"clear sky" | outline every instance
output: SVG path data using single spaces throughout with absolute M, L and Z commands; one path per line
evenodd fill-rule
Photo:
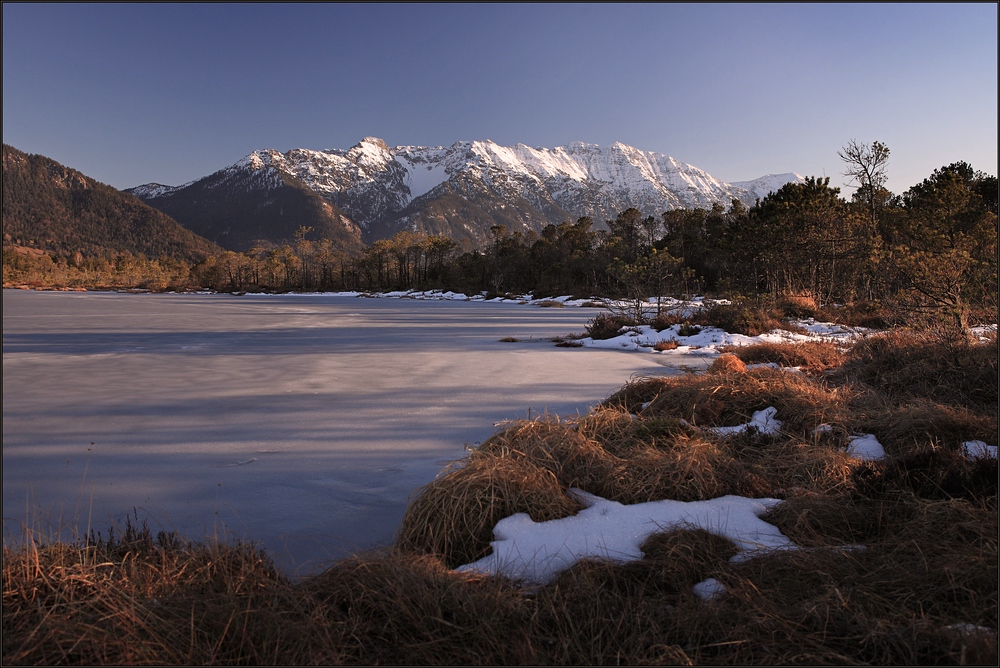
M 23 151 L 46 155 L 120 189 L 152 181 L 175 185 L 207 175 L 260 148 L 349 148 L 365 136 L 378 136 L 391 145 L 444 145 L 478 139 L 551 147 L 578 141 L 606 145 L 618 141 L 688 162 L 727 182 L 784 172 L 831 177 L 831 185 L 842 185 L 844 167 L 836 152 L 850 140 L 881 141 L 891 148 L 888 187 L 898 194 L 944 165 L 960 160 L 997 175 L 997 4 L 654 5 L 126 4 L 3 4 L 3 141 Z

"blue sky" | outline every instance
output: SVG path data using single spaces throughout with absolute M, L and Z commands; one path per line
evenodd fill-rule
M 942 166 L 961 159 L 990 174 L 997 174 L 997 5 L 989 4 L 682 5 L 375 5 L 199 4 L 3 4 L 3 141 L 25 151 L 46 155 L 120 189 L 152 181 L 175 185 L 209 174 L 260 148 L 348 148 L 365 136 L 379 136 L 391 145 L 444 145 L 474 139 L 552 147 L 578 141 L 606 145 L 616 141 L 673 156 L 729 182 L 789 171 L 831 178 L 831 185 L 842 185 L 844 167 L 836 152 L 850 140 L 881 141 L 891 147 L 888 188 L 900 193 Z

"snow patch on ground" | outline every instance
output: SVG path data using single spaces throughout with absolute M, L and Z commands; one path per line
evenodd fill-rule
M 704 601 L 712 600 L 720 597 L 726 593 L 725 586 L 715 578 L 707 578 L 706 580 L 696 583 L 693 587 L 693 591 L 698 597 Z
M 711 427 L 707 430 L 723 437 L 741 433 L 749 429 L 754 429 L 761 434 L 772 435 L 777 434 L 783 423 L 775 418 L 777 411 L 776 407 L 769 407 L 763 410 L 754 412 L 750 421 L 746 423 L 735 426 Z
M 885 458 L 886 454 L 883 446 L 872 433 L 871 434 L 857 435 L 851 437 L 847 449 L 848 454 L 853 458 L 865 461 L 880 460 Z
M 739 551 L 734 560 L 743 560 L 766 551 L 794 549 L 798 547 L 774 526 L 759 519 L 767 510 L 781 502 L 775 498 L 753 499 L 736 496 L 727 496 L 704 501 L 685 502 L 666 500 L 627 505 L 605 499 L 577 489 L 571 489 L 570 494 L 586 507 L 577 514 L 567 518 L 537 523 L 523 512 L 500 520 L 495 527 L 491 554 L 475 562 L 458 567 L 457 571 L 501 575 L 524 582 L 542 584 L 552 581 L 561 571 L 586 558 L 604 559 L 617 564 L 642 559 L 641 545 L 651 534 L 676 529 L 700 528 L 732 541 Z M 711 585 L 702 587 L 706 593 Z
M 968 459 L 986 459 L 990 458 L 994 459 L 998 459 L 998 447 L 989 445 L 982 441 L 978 440 L 962 442 L 963 452 Z

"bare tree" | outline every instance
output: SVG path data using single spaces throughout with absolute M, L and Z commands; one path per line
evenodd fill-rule
M 857 183 L 858 190 L 857 195 L 868 207 L 873 226 L 876 222 L 877 210 L 880 202 L 884 200 L 884 185 L 887 180 L 886 166 L 890 153 L 889 147 L 876 140 L 870 145 L 852 139 L 842 150 L 838 151 L 838 155 L 847 165 L 847 170 L 842 174 L 851 178 L 851 182 Z

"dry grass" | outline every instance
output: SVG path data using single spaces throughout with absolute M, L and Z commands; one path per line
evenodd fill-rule
M 305 614 L 300 624 L 290 625 L 283 620 L 283 615 L 301 613 L 301 602 L 267 557 L 250 544 L 189 544 L 164 533 L 154 539 L 146 527 L 128 526 L 122 538 L 84 542 L 78 546 L 62 543 L 40 544 L 31 537 L 21 548 L 3 547 L 3 664 L 136 664 L 275 663 L 271 648 L 281 644 L 286 661 L 300 662 L 307 657 L 298 651 L 304 648 L 312 629 Z
M 915 398 L 924 398 L 950 405 L 995 412 L 998 402 L 997 342 L 995 336 L 989 341 L 981 343 L 947 340 L 927 334 L 899 331 L 878 334 L 864 339 L 852 348 L 846 361 L 836 374 L 842 381 L 866 386 L 897 402 Z
M 397 535 L 396 545 L 403 551 L 443 555 L 449 566 L 453 567 L 476 560 L 488 553 L 493 527 L 500 519 L 521 512 L 527 513 L 536 521 L 543 521 L 572 515 L 580 509 L 579 504 L 568 497 L 553 472 L 540 467 L 526 458 L 507 456 L 492 457 L 473 453 L 467 460 L 454 466 L 422 489 L 406 511 Z
M 718 356 L 709 368 L 708 372 L 713 374 L 722 373 L 745 373 L 747 370 L 747 365 L 737 356 L 731 353 L 726 352 Z
M 652 401 L 642 414 L 652 416 L 682 418 L 698 426 L 731 426 L 748 422 L 755 412 L 773 405 L 778 411 L 778 418 L 784 422 L 784 430 L 789 433 L 810 434 L 820 423 L 845 424 L 850 420 L 844 405 L 853 393 L 849 387 L 830 388 L 814 378 L 770 368 L 760 368 L 747 371 L 724 372 L 720 370 L 703 376 L 690 375 L 665 378 L 655 381 L 656 387 L 655 397 L 644 401 Z M 622 400 L 618 395 L 613 395 L 607 402 L 613 405 Z
M 732 354 L 746 364 L 768 363 L 772 362 L 784 367 L 800 367 L 804 370 L 814 373 L 825 371 L 843 363 L 845 355 L 836 344 L 829 342 L 804 342 L 802 343 L 763 343 L 746 346 L 728 346 L 721 349 L 724 354 Z
M 796 374 L 773 369 L 741 370 L 734 354 L 710 374 L 636 379 L 586 415 L 570 420 L 547 417 L 510 423 L 420 491 L 410 505 L 391 551 L 357 556 L 300 582 L 289 582 L 251 545 L 199 545 L 129 527 L 123 537 L 72 545 L 27 543 L 3 549 L 3 664 L 541 664 L 996 664 L 998 616 L 997 461 L 963 458 L 959 443 L 972 437 L 996 443 L 996 346 L 948 345 L 902 333 L 864 340 L 838 367 L 840 353 L 824 348 L 779 346 L 747 351 L 748 359 L 800 364 L 818 373 Z M 697 500 L 732 494 L 785 499 L 764 516 L 801 548 L 732 564 L 733 544 L 702 530 L 678 530 L 649 536 L 640 560 L 623 566 L 592 560 L 578 563 L 545 587 L 523 588 L 503 578 L 465 575 L 449 569 L 487 554 L 495 522 L 520 511 L 539 521 L 572 515 L 580 506 L 565 493 L 572 486 L 628 504 L 659 499 Z M 747 433 L 723 440 L 701 427 L 741 423 L 766 406 L 775 406 L 785 426 L 776 437 Z M 858 462 L 843 452 L 850 433 L 874 432 L 892 457 L 881 462 Z M 722 582 L 727 594 L 706 603 L 691 588 L 709 576 Z

